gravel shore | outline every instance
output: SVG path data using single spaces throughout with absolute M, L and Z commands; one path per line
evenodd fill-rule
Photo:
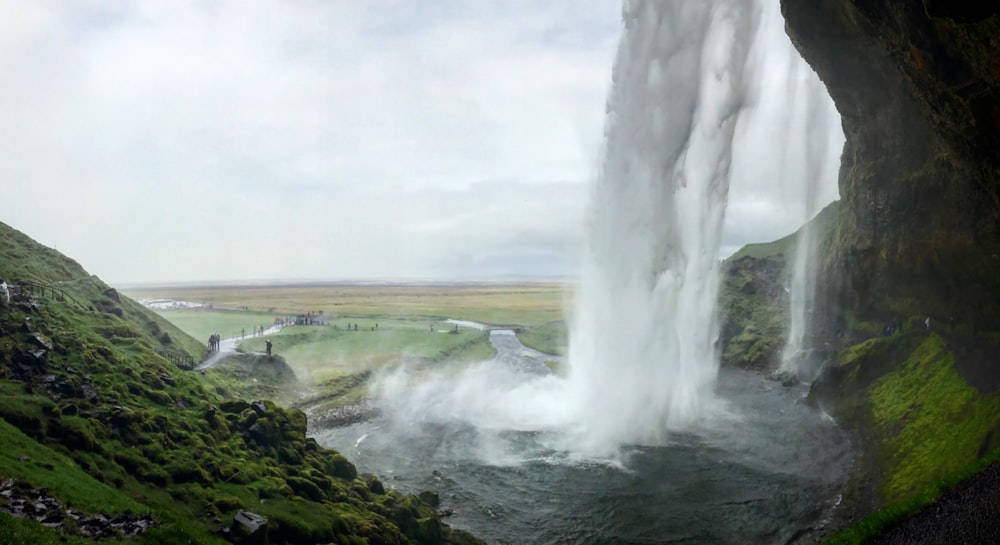
M 983 471 L 945 493 L 938 501 L 886 531 L 871 543 L 882 545 L 949 544 L 987 544 L 1000 543 L 1000 462 L 995 462 Z

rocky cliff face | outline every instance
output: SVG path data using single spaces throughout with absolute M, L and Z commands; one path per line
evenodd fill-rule
M 1000 330 L 1000 217 L 1000 4 L 967 0 L 781 0 L 787 31 L 798 49 L 824 81 L 841 115 L 846 139 L 840 175 L 841 209 L 822 276 L 833 328 L 843 332 L 852 321 L 890 322 L 929 316 L 933 322 L 954 322 L 961 331 Z
M 952 476 L 1000 447 L 1000 387 L 997 382 L 1000 316 L 1000 4 L 963 0 L 781 0 L 787 33 L 824 82 L 841 115 L 846 138 L 840 174 L 840 206 L 832 233 L 823 241 L 815 335 L 832 348 L 825 373 L 815 382 L 809 399 L 831 413 L 853 436 L 856 459 L 836 524 L 849 524 L 881 507 L 925 501 Z M 891 523 L 891 515 L 872 526 Z

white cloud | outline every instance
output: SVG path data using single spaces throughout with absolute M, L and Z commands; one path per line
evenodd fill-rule
M 149 1 L 121 4 L 89 0 L 26 2 L 0 0 L 5 17 L 0 20 L 0 119 L 0 176 L 5 180 L 3 221 L 79 260 L 88 269 L 113 283 L 267 278 L 486 277 L 520 274 L 574 274 L 588 180 L 598 171 L 606 97 L 620 25 L 618 0 L 533 2 L 301 1 L 204 2 Z M 735 183 L 731 211 L 731 231 L 769 237 L 789 224 L 746 231 L 774 208 L 747 204 L 774 186 Z

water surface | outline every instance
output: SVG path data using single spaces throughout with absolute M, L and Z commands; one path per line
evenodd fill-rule
M 837 499 L 850 459 L 849 444 L 831 421 L 802 404 L 803 387 L 785 388 L 758 375 L 732 370 L 721 373 L 716 390 L 727 406 L 726 414 L 685 433 L 674 433 L 661 446 L 623 446 L 616 455 L 590 459 L 566 448 L 568 432 L 559 428 L 526 430 L 514 425 L 500 425 L 478 418 L 442 417 L 441 411 L 385 411 L 373 420 L 347 427 L 315 432 L 318 442 L 345 453 L 361 471 L 379 475 L 387 485 L 409 494 L 429 489 L 440 494 L 443 509 L 454 511 L 446 521 L 496 544 L 784 543 L 802 531 L 821 522 Z M 512 335 L 492 335 L 499 354 L 489 365 L 514 368 L 526 383 L 547 379 L 532 350 L 524 350 Z

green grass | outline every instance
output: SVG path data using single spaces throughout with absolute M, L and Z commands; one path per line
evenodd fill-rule
M 568 331 L 565 321 L 559 320 L 533 326 L 529 327 L 518 334 L 519 340 L 526 346 L 547 354 L 558 355 L 566 355 L 568 347 Z
M 252 336 L 254 328 L 262 326 L 266 328 L 274 324 L 275 314 L 256 311 L 246 311 L 203 309 L 194 310 L 190 309 L 177 310 L 160 310 L 155 312 L 189 335 L 206 343 L 210 335 L 218 333 L 224 338 L 238 337 L 245 331 L 245 335 Z
M 911 497 L 879 510 L 850 527 L 836 533 L 824 543 L 828 545 L 860 545 L 868 542 L 881 535 L 894 525 L 915 515 L 938 499 L 946 492 L 994 463 L 1000 462 L 1000 449 L 995 449 L 991 453 L 928 485 Z
M 31 483 L 35 487 L 48 489 L 52 495 L 63 500 L 68 505 L 88 512 L 125 513 L 138 513 L 148 510 L 119 491 L 97 480 L 85 472 L 71 459 L 55 450 L 32 439 L 0 417 L 0 434 L 4 439 L 4 445 L 0 453 L 0 475 Z
M 444 324 L 437 324 L 432 333 L 427 322 L 407 320 L 385 320 L 378 322 L 378 329 L 373 331 L 375 321 L 359 321 L 359 331 L 347 331 L 345 327 L 319 326 L 288 326 L 278 334 L 267 337 L 273 341 L 272 353 L 284 357 L 297 373 L 317 382 L 333 377 L 404 362 L 434 362 L 466 355 L 468 360 L 483 356 L 492 357 L 492 350 L 487 354 L 482 351 L 477 339 L 484 339 L 488 336 L 482 331 L 461 328 L 457 334 L 441 329 Z M 241 342 L 238 349 L 248 352 L 257 352 L 265 350 L 265 338 L 253 338 Z
M 0 305 L 0 448 L 0 478 L 16 478 L 18 488 L 46 488 L 63 502 L 101 512 L 138 511 L 151 514 L 159 525 L 128 542 L 141 544 L 226 543 L 212 531 L 230 522 L 237 508 L 248 509 L 270 518 L 268 540 L 278 543 L 413 543 L 423 536 L 421 526 L 407 517 L 427 518 L 435 529 L 439 523 L 431 507 L 414 498 L 389 491 L 369 490 L 345 457 L 308 439 L 306 414 L 265 401 L 260 408 L 220 394 L 203 375 L 182 370 L 156 352 L 163 348 L 182 352 L 199 361 L 206 351 L 204 345 L 162 318 L 113 290 L 69 260 L 0 223 L 0 276 L 12 284 L 15 298 L 11 305 Z M 89 541 L 27 521 L 0 514 L 0 543 L 80 543 Z M 44 295 L 31 298 L 22 291 L 26 280 L 60 284 L 79 304 Z M 414 506 L 404 513 L 391 507 L 400 503 Z M 442 543 L 444 537 L 421 542 Z
M 959 336 L 948 339 L 918 327 L 890 337 L 875 337 L 841 350 L 828 380 L 815 384 L 810 398 L 821 399 L 842 426 L 852 431 L 859 450 L 866 454 L 856 462 L 852 480 L 879 483 L 874 499 L 882 508 L 856 525 L 835 535 L 831 544 L 862 543 L 937 499 L 946 490 L 1000 457 L 997 437 L 1000 433 L 1000 393 L 983 393 L 970 386 L 955 368 L 955 356 L 949 342 L 959 347 L 973 340 Z M 984 451 L 993 453 L 980 459 Z
M 902 500 L 916 493 L 930 482 L 935 482 L 958 470 L 976 457 L 985 437 L 1000 426 L 1000 394 L 979 395 L 954 369 L 954 356 L 947 350 L 941 337 L 931 333 L 910 355 L 901 367 L 877 380 L 869 390 L 872 414 L 884 437 L 885 458 L 883 462 L 885 481 L 882 494 L 888 503 Z
M 417 285 L 375 285 L 260 286 L 221 288 L 156 288 L 128 291 L 129 295 L 138 298 L 172 298 L 225 307 L 245 307 L 269 314 L 320 311 L 335 320 L 386 320 L 390 319 L 439 320 L 449 318 L 477 321 L 490 324 L 512 324 L 531 326 L 562 319 L 564 310 L 571 297 L 568 286 L 555 283 L 491 284 L 465 284 Z
M 797 232 L 774 241 L 765 243 L 752 243 L 744 246 L 727 259 L 727 261 L 734 261 L 746 257 L 750 257 L 756 259 L 763 259 L 780 256 L 785 256 L 787 262 L 793 262 L 797 236 Z
M 33 520 L 13 517 L 0 511 L 0 543 L 8 544 L 33 545 L 93 545 L 96 541 L 81 536 L 71 535 L 57 529 L 45 527 Z M 124 539 L 111 539 L 106 541 L 100 541 L 104 545 L 119 545 L 136 542 Z

